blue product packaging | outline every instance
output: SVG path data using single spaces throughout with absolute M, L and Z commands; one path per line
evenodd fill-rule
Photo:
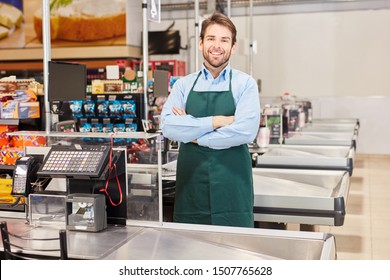
M 122 105 L 124 113 L 123 112 L 123 117 L 126 118 L 135 118 L 137 117 L 136 112 L 136 105 L 135 100 L 124 100 L 123 102 L 122 100 Z
M 102 127 L 104 133 L 112 133 L 114 129 L 112 128 L 114 127 L 112 123 L 107 123 L 103 125 L 103 129 Z
M 81 100 L 71 100 L 70 102 L 69 100 L 69 105 L 70 109 L 72 112 L 73 117 L 77 118 L 81 118 L 84 117 L 82 110 L 83 106 L 83 101 Z
M 123 111 L 122 102 L 120 101 L 114 100 L 116 101 L 110 101 L 109 106 L 109 116 L 112 118 L 122 118 L 123 116 Z
M 124 123 L 117 123 L 119 124 L 115 124 L 113 129 L 114 131 L 114 133 L 122 133 L 126 131 L 126 127 Z M 124 138 L 114 138 L 114 142 L 117 143 L 122 142 L 126 142 L 126 139 Z
M 108 117 L 109 115 L 109 102 L 104 100 L 98 100 L 97 103 L 97 107 L 98 117 Z
M 89 101 L 85 101 L 84 103 L 84 107 L 85 117 L 96 117 L 95 110 L 95 101 L 91 100 Z

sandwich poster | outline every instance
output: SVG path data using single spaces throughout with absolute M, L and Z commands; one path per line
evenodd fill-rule
M 21 48 L 25 46 L 25 37 L 23 17 L 23 0 L 0 0 L 0 48 Z
M 126 45 L 126 0 L 50 0 L 50 27 L 51 47 L 84 46 Z M 42 0 L 0 0 L 0 49 L 13 48 L 33 48 L 42 47 Z

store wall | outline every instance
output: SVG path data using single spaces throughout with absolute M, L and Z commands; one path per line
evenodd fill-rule
M 388 27 L 390 23 L 390 10 L 368 10 L 364 11 L 336 12 L 261 16 L 254 19 L 255 37 L 258 41 L 258 53 L 255 57 L 254 76 L 263 79 L 263 92 L 272 95 L 277 95 L 287 91 L 299 96 L 349 96 L 386 95 L 390 93 L 390 84 L 387 77 L 390 72 L 390 33 Z M 244 22 L 241 18 L 239 23 L 242 27 Z
M 390 125 L 384 120 L 389 119 L 390 98 L 390 85 L 389 81 L 390 67 L 390 9 L 368 9 L 370 10 L 337 11 L 259 15 L 253 17 L 254 38 L 257 42 L 257 53 L 253 57 L 253 77 L 261 80 L 261 96 L 279 96 L 286 92 L 311 99 L 315 105 L 314 112 L 317 117 L 359 117 L 362 124 L 359 142 L 358 152 L 366 154 L 390 154 L 390 149 L 387 140 L 390 136 Z M 232 59 L 232 66 L 250 73 L 249 43 L 250 17 L 231 17 L 238 29 L 238 50 Z M 175 20 L 175 28 L 180 29 L 182 37 L 182 46 L 190 42 L 192 48 L 177 55 L 176 59 L 188 59 L 189 73 L 195 69 L 195 56 L 193 19 Z M 172 23 L 167 21 L 150 27 L 157 29 Z
M 329 97 L 313 97 L 312 101 L 314 116 L 316 118 L 353 118 L 358 117 L 360 121 L 360 126 L 357 145 L 357 153 L 361 154 L 384 155 L 390 155 L 390 147 L 389 143 L 390 133 L 390 96 L 365 96 L 333 97 Z
M 390 94 L 390 84 L 387 77 L 390 72 L 390 33 L 387 29 L 390 25 L 390 9 L 377 10 L 345 11 L 253 16 L 254 38 L 257 42 L 257 53 L 253 57 L 253 77 L 262 80 L 262 93 L 269 95 L 280 95 L 287 91 L 293 94 L 301 96 L 367 96 L 386 95 Z M 249 49 L 248 45 L 250 24 L 249 17 L 232 17 L 238 29 L 238 52 L 232 57 L 232 65 L 239 69 L 249 73 L 250 65 L 248 55 Z M 190 55 L 191 72 L 195 69 L 194 54 L 197 49 L 194 45 L 194 40 L 189 38 L 194 36 L 193 19 L 187 20 L 176 20 L 173 28 L 181 30 L 182 46 L 188 45 L 188 40 L 192 45 L 190 50 L 184 51 L 175 57 L 185 59 Z M 151 30 L 163 29 L 172 22 L 163 22 L 159 24 L 150 25 Z

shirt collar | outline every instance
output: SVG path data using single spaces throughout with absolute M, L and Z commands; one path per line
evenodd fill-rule
M 222 70 L 220 74 L 216 79 L 220 79 L 225 80 L 225 81 L 229 79 L 230 67 L 230 63 L 228 63 L 228 65 Z M 212 76 L 209 70 L 207 70 L 203 63 L 202 66 L 202 73 L 203 77 L 205 80 L 212 79 Z

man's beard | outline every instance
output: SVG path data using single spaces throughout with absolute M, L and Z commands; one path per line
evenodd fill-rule
M 218 68 L 227 64 L 230 58 L 231 52 L 229 51 L 230 52 L 226 55 L 222 57 L 222 60 L 214 60 L 211 58 L 211 54 L 207 51 L 203 51 L 203 56 L 205 60 L 210 65 L 215 68 Z

